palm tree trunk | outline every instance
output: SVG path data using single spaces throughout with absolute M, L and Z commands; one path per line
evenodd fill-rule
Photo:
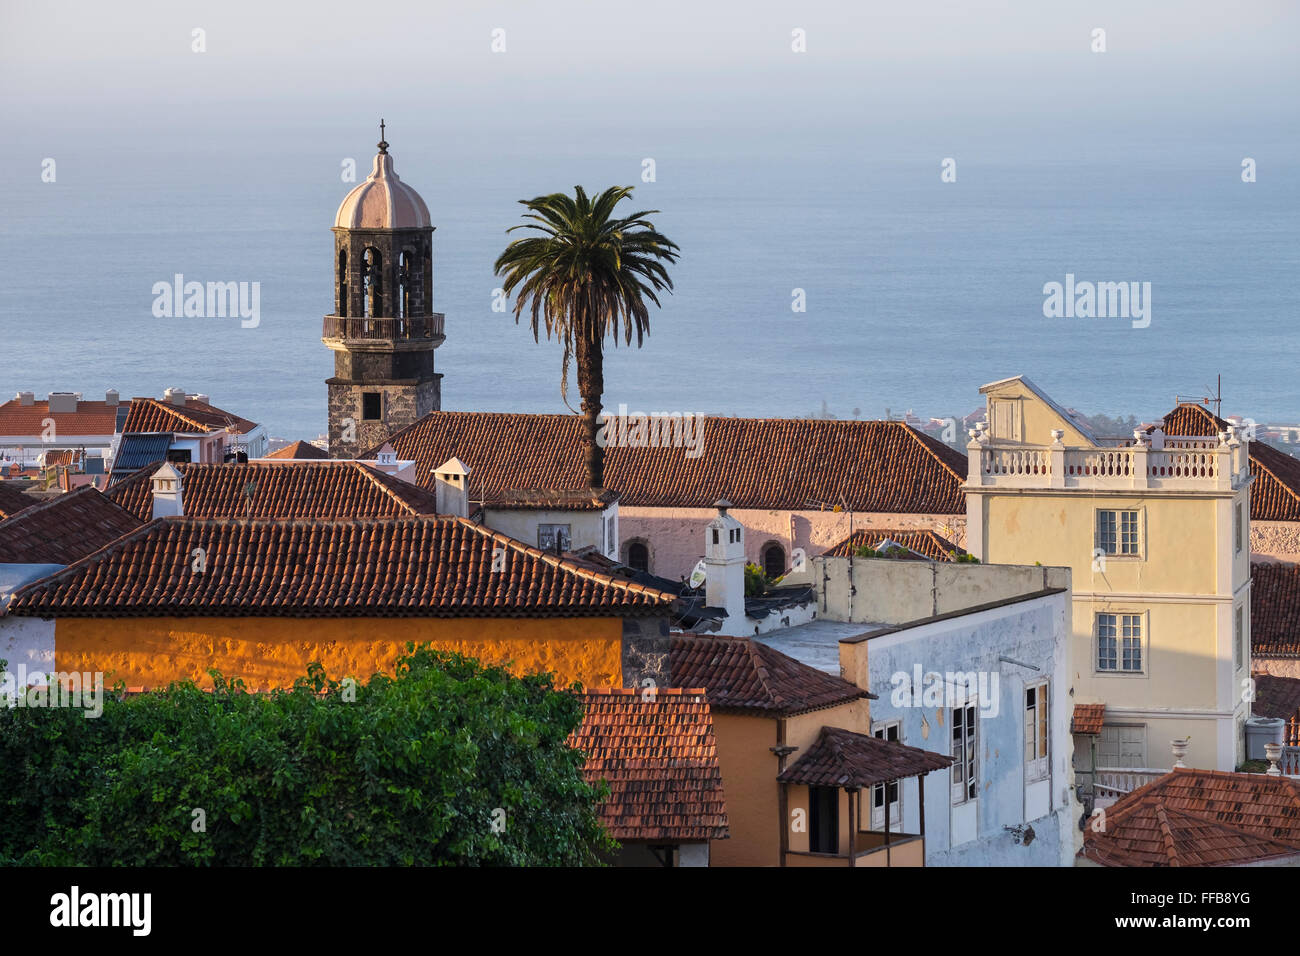
M 576 338 L 576 350 L 577 380 L 585 428 L 586 458 L 589 486 L 594 489 L 604 489 L 604 449 L 595 441 L 600 425 L 603 389 L 603 353 L 601 340 L 593 339 L 590 323 L 583 323 L 582 331 Z

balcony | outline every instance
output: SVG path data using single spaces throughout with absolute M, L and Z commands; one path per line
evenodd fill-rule
M 996 442 L 978 437 L 968 445 L 968 488 L 1067 489 L 1213 490 L 1232 491 L 1249 479 L 1248 443 L 1234 437 L 1221 438 L 1166 438 L 1160 448 L 1148 443 L 1111 447 L 1067 448 L 1058 442 L 1046 447 Z
M 436 348 L 444 341 L 444 313 L 434 313 L 427 316 L 400 318 L 345 317 L 334 315 L 324 316 L 321 338 L 330 346 L 348 346 Z

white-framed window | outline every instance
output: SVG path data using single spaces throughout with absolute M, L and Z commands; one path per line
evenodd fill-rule
M 1238 604 L 1234 611 L 1234 670 L 1242 669 L 1246 658 L 1245 647 L 1244 606 Z
M 953 806 L 960 805 L 975 800 L 978 794 L 978 736 L 977 732 L 978 712 L 976 704 L 972 703 L 952 709 L 952 756 L 956 759 L 951 769 L 951 793 Z
M 571 550 L 571 526 L 567 524 L 538 524 L 538 548 L 544 551 Z
M 1140 513 L 1136 510 L 1097 510 L 1095 547 L 1107 555 L 1122 556 L 1138 556 L 1141 552 Z
M 1233 529 L 1234 541 L 1234 553 L 1240 554 L 1243 548 L 1243 529 L 1244 525 L 1243 514 L 1243 507 L 1241 503 L 1237 503 L 1234 507 Z
M 1096 670 L 1100 672 L 1127 673 L 1142 673 L 1144 669 L 1143 626 L 1143 615 L 1130 613 L 1097 613 L 1096 618 Z
M 871 804 L 870 829 L 874 831 L 883 831 L 886 823 L 886 806 L 888 806 L 888 819 L 890 832 L 903 832 L 900 792 L 900 782 L 896 780 L 885 783 L 876 784 L 871 787 Z M 892 721 L 878 725 L 871 734 L 878 739 L 901 743 L 901 721 Z
M 1025 686 L 1025 778 L 1027 784 L 1046 779 L 1049 774 L 1049 737 L 1049 685 L 1047 681 Z

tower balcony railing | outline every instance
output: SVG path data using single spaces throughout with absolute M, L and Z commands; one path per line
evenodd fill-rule
M 444 337 L 444 326 L 445 316 L 442 312 L 428 315 L 402 318 L 347 317 L 333 315 L 324 316 L 321 338 L 361 342 L 440 342 Z
M 1234 490 L 1249 478 L 1248 442 L 1227 434 L 1219 438 L 1168 438 L 1160 449 L 1146 442 L 1120 447 L 1068 448 L 1058 442 L 1047 446 L 1030 446 L 998 442 L 981 437 L 968 444 L 969 467 L 966 487 L 1048 489 Z

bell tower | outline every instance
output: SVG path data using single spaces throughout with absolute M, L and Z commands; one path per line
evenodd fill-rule
M 434 371 L 434 352 L 444 340 L 444 315 L 433 312 L 432 225 L 424 199 L 396 175 L 381 121 L 381 138 L 370 176 L 346 195 L 336 214 L 333 270 L 336 310 L 324 318 L 321 341 L 335 353 L 334 376 L 328 379 L 329 452 L 333 458 L 351 458 L 386 441 L 389 436 L 440 407 L 440 374 Z

